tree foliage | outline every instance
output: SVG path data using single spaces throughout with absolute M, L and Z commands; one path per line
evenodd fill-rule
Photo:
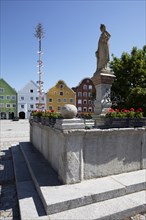
M 131 54 L 126 53 L 124 52 L 121 56 L 121 58 L 118 58 L 113 55 L 113 59 L 110 63 L 110 67 L 112 71 L 113 71 L 116 77 L 116 78 L 112 86 L 112 92 L 117 95 L 114 95 L 121 98 L 116 102 L 112 104 L 117 106 L 115 107 L 124 108 L 142 108 L 144 112 L 144 113 L 146 117 L 146 45 L 141 49 L 137 49 L 137 47 L 133 47 Z

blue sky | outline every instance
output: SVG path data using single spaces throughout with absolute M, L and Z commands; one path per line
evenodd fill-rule
M 72 1 L 54 0 L 50 1 L 36 0 L 17 1 L 13 0 L 1 0 L 1 73 L 0 77 L 7 81 L 8 83 L 18 91 L 32 79 L 35 83 L 38 79 L 38 71 L 37 66 L 38 52 L 38 40 L 34 37 L 35 29 L 39 21 L 43 24 L 45 35 L 42 41 L 43 61 L 44 66 L 42 78 L 44 82 L 44 88 L 45 92 L 56 84 L 59 79 L 64 80 L 69 87 L 76 87 L 82 79 L 86 77 L 92 77 L 96 69 L 96 61 L 95 52 L 97 49 L 98 40 L 100 35 L 100 24 L 102 23 L 106 25 L 108 32 L 112 35 L 109 42 L 110 46 L 110 59 L 112 59 L 111 54 L 120 57 L 123 52 L 130 52 L 134 46 L 140 49 L 146 44 L 146 0 L 116 0 L 112 1 L 108 0 L 92 0 L 85 1 L 73 0 Z

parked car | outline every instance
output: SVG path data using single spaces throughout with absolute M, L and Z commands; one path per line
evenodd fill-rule
M 12 119 L 14 121 L 18 121 L 19 120 L 19 116 L 18 118 L 17 116 Z

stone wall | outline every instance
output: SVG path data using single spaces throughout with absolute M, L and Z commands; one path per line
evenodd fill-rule
M 67 184 L 79 182 L 85 179 L 87 179 L 105 176 L 126 172 L 142 169 L 146 169 L 146 128 L 138 128 L 106 129 L 78 129 L 62 130 L 54 128 L 51 128 L 35 122 L 31 122 L 30 127 L 30 139 L 32 143 L 44 156 L 49 162 L 52 166 L 57 172 L 59 177 L 64 184 Z

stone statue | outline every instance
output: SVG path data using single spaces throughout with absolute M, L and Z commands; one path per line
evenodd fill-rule
M 109 39 L 111 36 L 106 30 L 106 26 L 103 24 L 101 24 L 100 27 L 101 32 L 102 32 L 100 37 L 99 40 L 98 44 L 98 48 L 96 52 L 97 62 L 97 68 L 96 72 L 98 72 L 102 70 L 105 70 L 107 67 L 107 65 L 110 59 L 109 56 L 109 47 L 108 43 Z

